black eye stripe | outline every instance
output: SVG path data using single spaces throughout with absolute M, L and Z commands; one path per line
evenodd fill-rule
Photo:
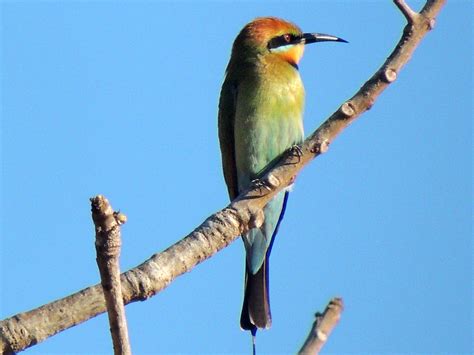
M 272 49 L 291 44 L 299 43 L 301 40 L 301 36 L 299 36 L 292 34 L 287 33 L 283 35 L 277 36 L 273 38 L 269 41 L 267 45 L 268 49 Z

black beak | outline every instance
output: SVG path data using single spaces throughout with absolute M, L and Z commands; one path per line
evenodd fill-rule
M 307 44 L 326 41 L 332 41 L 339 42 L 348 43 L 348 41 L 338 37 L 326 34 L 318 33 L 304 33 L 302 36 L 302 43 Z

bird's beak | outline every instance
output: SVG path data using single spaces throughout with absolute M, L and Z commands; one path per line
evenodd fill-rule
M 304 33 L 302 37 L 302 43 L 305 44 L 320 42 L 327 41 L 334 41 L 339 42 L 348 43 L 348 41 L 338 37 L 326 34 L 318 33 Z

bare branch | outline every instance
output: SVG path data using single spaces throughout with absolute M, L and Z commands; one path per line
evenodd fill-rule
M 121 246 L 120 225 L 126 222 L 126 217 L 120 213 L 114 212 L 107 199 L 101 195 L 91 198 L 92 216 L 95 225 L 96 239 L 95 243 L 97 255 L 97 262 L 100 273 L 102 286 L 106 303 L 108 315 L 114 350 L 114 354 L 127 355 L 131 355 L 131 349 L 129 339 L 121 286 L 120 277 L 119 259 Z
M 303 355 L 318 354 L 326 342 L 332 331 L 339 321 L 343 310 L 343 300 L 340 298 L 333 298 L 327 306 L 324 312 L 315 314 L 315 320 L 306 340 L 298 354 Z
M 410 8 L 408 4 L 406 4 L 405 0 L 394 0 L 395 5 L 398 7 L 403 14 L 407 20 L 408 24 L 413 24 L 415 21 L 416 16 L 418 16 L 418 13 L 417 13 Z
M 280 162 L 262 177 L 269 189 L 254 186 L 240 195 L 227 207 L 211 216 L 190 234 L 160 254 L 156 254 L 139 266 L 121 275 L 124 304 L 145 299 L 152 296 L 166 287 L 178 276 L 189 271 L 194 267 L 228 245 L 248 230 L 253 215 L 263 208 L 274 195 L 293 182 L 299 171 L 315 157 L 327 151 L 330 143 L 348 126 L 358 117 L 372 106 L 377 98 L 388 85 L 395 80 L 399 72 L 411 57 L 415 49 L 434 24 L 434 19 L 444 4 L 446 0 L 428 0 L 419 16 L 415 17 L 414 23 L 406 26 L 399 42 L 392 53 L 381 67 L 361 88 L 353 97 L 344 103 L 312 134 L 306 139 L 301 147 L 301 153 L 297 156 L 291 151 L 284 154 Z M 0 352 L 19 351 L 40 342 L 56 333 L 80 323 L 105 311 L 105 306 L 100 285 L 95 285 L 64 298 L 25 313 L 21 313 L 0 322 Z

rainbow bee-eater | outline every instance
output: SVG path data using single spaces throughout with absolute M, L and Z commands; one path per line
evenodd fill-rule
M 298 70 L 298 64 L 303 54 L 306 44 L 324 41 L 346 42 L 335 36 L 316 33 L 303 33 L 296 25 L 281 19 L 270 17 L 256 19 L 246 25 L 235 39 L 220 96 L 218 122 L 220 144 L 224 175 L 231 201 L 244 190 L 256 179 L 265 167 L 288 149 L 302 142 L 304 137 L 302 120 L 305 96 L 304 88 Z M 271 324 L 271 315 L 269 301 L 269 255 L 280 223 L 284 214 L 289 190 L 287 189 L 277 194 L 264 208 L 264 222 L 261 227 L 252 229 L 246 234 L 242 236 L 246 252 L 245 292 L 240 322 L 242 329 L 252 331 L 253 336 L 258 328 L 269 328 Z

